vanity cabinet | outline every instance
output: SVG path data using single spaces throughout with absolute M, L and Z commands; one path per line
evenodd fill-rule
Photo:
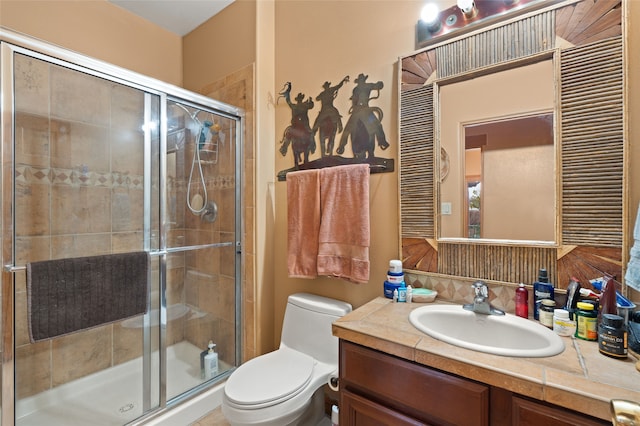
M 518 395 L 506 390 L 440 371 L 340 339 L 340 426 L 415 425 L 487 425 L 496 426 L 519 425 L 572 426 L 581 425 L 585 426 L 606 425 L 611 423 Z

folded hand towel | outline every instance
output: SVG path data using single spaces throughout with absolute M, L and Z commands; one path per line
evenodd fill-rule
M 320 170 L 321 223 L 319 232 L 317 269 L 318 275 L 324 275 L 342 278 L 355 283 L 367 283 L 369 279 L 369 256 L 370 234 L 369 199 L 369 164 L 358 164 L 325 168 Z
M 145 252 L 136 252 L 96 256 L 41 261 L 27 264 L 27 295 L 29 334 L 32 342 L 43 340 L 102 325 L 146 313 L 149 303 L 150 267 L 149 255 Z
M 320 197 L 319 170 L 308 170 L 291 172 L 287 173 L 287 200 L 288 222 L 288 269 L 289 277 L 296 278 L 315 278 L 317 273 L 318 237 L 320 222 Z

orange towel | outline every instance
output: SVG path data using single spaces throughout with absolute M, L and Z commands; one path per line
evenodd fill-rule
M 287 175 L 287 200 L 288 222 L 288 269 L 289 277 L 296 278 L 313 278 L 317 277 L 318 238 L 320 226 L 320 193 L 319 170 L 310 170 L 290 172 Z
M 320 200 L 321 220 L 318 241 L 317 274 L 341 278 L 356 283 L 367 283 L 369 279 L 369 255 L 370 233 L 369 198 L 369 164 L 358 164 L 325 168 L 320 170 Z

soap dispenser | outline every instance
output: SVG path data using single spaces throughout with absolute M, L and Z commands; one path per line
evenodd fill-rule
M 205 369 L 205 379 L 210 379 L 216 375 L 218 371 L 218 355 L 215 351 L 215 344 L 211 341 L 209 341 L 208 348 L 208 352 L 204 359 Z

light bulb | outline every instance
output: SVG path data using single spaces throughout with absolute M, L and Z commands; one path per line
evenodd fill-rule
M 467 19 L 474 17 L 477 13 L 477 9 L 476 9 L 474 0 L 457 0 L 457 6 L 460 8 L 464 15 Z
M 422 8 L 421 13 L 421 20 L 427 24 L 431 24 L 435 23 L 438 18 L 439 10 L 438 6 L 434 3 L 428 3 Z
M 457 5 L 464 13 L 468 13 L 473 9 L 474 5 L 474 1 L 472 0 L 457 0 Z

